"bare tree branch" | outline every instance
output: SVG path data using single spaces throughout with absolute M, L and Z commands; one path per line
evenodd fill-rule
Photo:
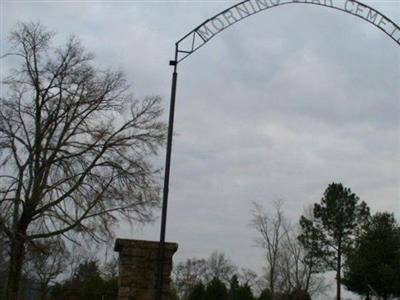
M 0 229 L 10 238 L 13 251 L 21 250 L 16 264 L 22 263 L 24 243 L 34 240 L 59 236 L 65 236 L 76 241 L 85 236 L 97 241 L 104 240 L 111 235 L 113 225 L 120 217 L 130 222 L 146 222 L 152 220 L 152 209 L 158 205 L 160 191 L 157 169 L 153 168 L 150 157 L 156 155 L 165 138 L 165 124 L 159 120 L 162 113 L 159 97 L 149 97 L 137 101 L 130 93 L 124 76 L 120 71 L 98 70 L 93 66 L 93 54 L 87 53 L 75 37 L 71 37 L 63 47 L 52 48 L 50 44 L 53 34 L 37 23 L 20 24 L 10 37 L 14 47 L 11 52 L 21 59 L 21 66 L 10 74 L 3 83 L 6 92 L 0 100 Z

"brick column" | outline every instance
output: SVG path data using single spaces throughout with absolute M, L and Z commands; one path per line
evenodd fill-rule
M 114 250 L 119 253 L 119 265 L 118 300 L 154 300 L 155 296 L 155 289 L 158 266 L 159 246 L 159 242 L 138 240 L 122 239 L 117 239 L 115 245 Z M 165 260 L 163 281 L 163 298 L 167 299 L 170 280 L 170 275 L 172 268 L 172 257 L 179 245 L 175 243 L 165 243 Z

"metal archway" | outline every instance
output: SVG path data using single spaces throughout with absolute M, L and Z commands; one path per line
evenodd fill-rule
M 165 240 L 168 198 L 171 155 L 176 92 L 177 82 L 177 65 L 204 45 L 215 36 L 227 28 L 240 21 L 250 16 L 265 10 L 284 5 L 293 4 L 311 4 L 338 10 L 352 15 L 362 19 L 373 25 L 382 31 L 400 46 L 400 27 L 390 19 L 375 9 L 356 0 L 245 0 L 230 7 L 203 22 L 175 43 L 175 53 L 174 60 L 170 61 L 170 65 L 174 68 L 172 76 L 172 80 L 168 129 L 163 196 L 160 236 L 159 259 L 159 263 L 156 286 L 156 291 L 155 300 L 162 300 Z
M 206 44 L 208 41 L 221 32 L 234 24 L 250 16 L 265 10 L 289 4 L 309 4 L 335 9 L 358 17 L 370 23 L 382 31 L 386 34 L 400 46 L 400 27 L 387 17 L 373 8 L 356 0 L 245 0 L 228 8 L 207 20 L 198 26 L 183 37 L 176 43 L 176 49 L 177 55 L 175 60 L 177 64 L 182 61 L 187 57 Z

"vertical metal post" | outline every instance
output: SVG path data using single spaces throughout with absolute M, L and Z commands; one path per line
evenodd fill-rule
M 166 229 L 167 211 L 168 201 L 169 183 L 170 169 L 171 155 L 172 145 L 175 102 L 177 82 L 177 67 L 178 49 L 176 44 L 175 57 L 175 61 L 170 61 L 170 65 L 174 66 L 174 69 L 172 77 L 172 81 L 170 101 L 169 121 L 168 125 L 167 146 L 166 152 L 165 171 L 164 179 L 163 198 L 162 206 L 161 225 L 160 233 L 159 256 L 159 262 L 157 278 L 156 287 L 156 291 L 155 300 L 162 300 L 163 280 L 164 267 L 165 253 L 165 237 Z

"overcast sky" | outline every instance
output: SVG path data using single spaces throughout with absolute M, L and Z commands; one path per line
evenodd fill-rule
M 400 47 L 379 29 L 356 17 L 328 8 L 309 5 L 294 4 L 264 11 L 233 25 L 179 65 L 175 131 L 173 150 L 167 230 L 167 239 L 179 243 L 176 261 L 194 256 L 206 257 L 215 249 L 226 253 L 237 264 L 260 271 L 263 264 L 262 251 L 253 246 L 256 233 L 250 226 L 252 202 L 258 202 L 270 209 L 274 200 L 283 199 L 285 212 L 294 224 L 306 206 L 319 201 L 329 182 L 341 182 L 369 204 L 373 211 L 392 211 L 400 219 Z M 72 33 L 78 36 L 87 49 L 95 53 L 97 63 L 103 67 L 110 66 L 124 70 L 136 96 L 160 95 L 168 106 L 172 68 L 167 63 L 173 58 L 175 42 L 199 24 L 238 1 L 9 1 L 1 0 L 1 54 L 7 49 L 6 35 L 18 21 L 39 21 L 58 33 L 56 41 L 61 42 Z M 118 237 L 158 240 L 159 236 L 159 221 L 141 229 L 122 226 L 117 232 Z M 371 1 L 361 0 L 400 24 L 400 1 Z

